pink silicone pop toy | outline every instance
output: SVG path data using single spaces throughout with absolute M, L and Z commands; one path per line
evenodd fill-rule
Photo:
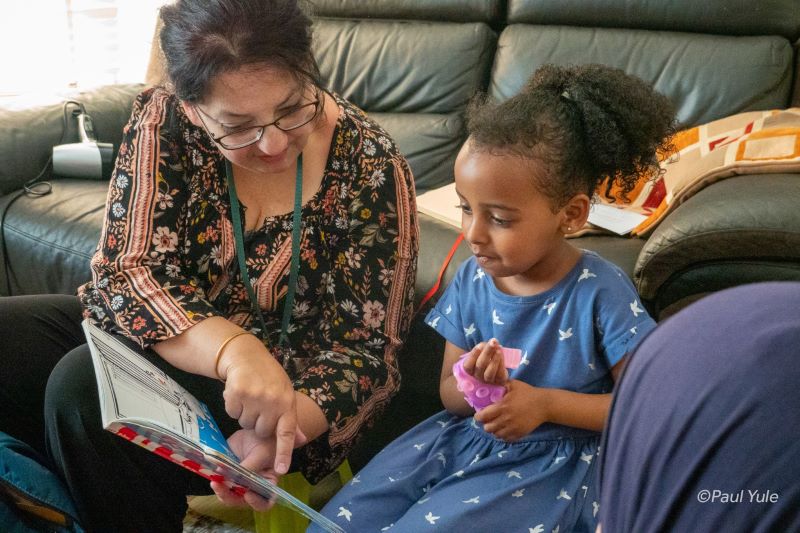
M 463 362 L 469 351 L 461 356 L 457 362 L 453 365 L 453 374 L 456 380 L 458 390 L 464 393 L 466 401 L 477 411 L 486 407 L 500 400 L 505 395 L 505 387 L 501 385 L 487 384 L 475 378 L 466 372 L 463 368 Z M 512 348 L 506 348 L 501 348 L 503 354 L 505 367 L 511 369 L 518 368 L 521 358 L 521 350 Z

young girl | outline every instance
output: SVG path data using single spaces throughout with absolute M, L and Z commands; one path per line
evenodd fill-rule
M 595 65 L 567 68 L 548 66 L 539 69 L 518 95 L 500 104 L 477 102 L 471 106 L 468 119 L 469 136 L 455 163 L 455 181 L 462 211 L 462 230 L 475 256 L 466 261 L 426 321 L 447 339 L 439 391 L 446 410 L 417 425 L 378 454 L 322 511 L 349 531 L 550 532 L 595 531 L 599 502 L 595 477 L 599 437 L 608 413 L 612 388 L 628 354 L 655 325 L 641 304 L 633 286 L 623 271 L 594 253 L 578 249 L 564 238 L 585 225 L 594 189 L 606 178 L 615 179 L 623 191 L 631 189 L 641 174 L 656 170 L 656 150 L 664 146 L 674 127 L 672 104 L 641 81 L 609 67 Z M 481 382 L 504 385 L 504 397 L 475 413 L 457 386 L 452 367 L 466 351 L 463 369 Z M 502 347 L 521 349 L 521 363 L 510 372 L 503 365 Z

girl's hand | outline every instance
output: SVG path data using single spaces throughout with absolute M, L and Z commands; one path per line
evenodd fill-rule
M 271 454 L 275 461 L 271 466 L 279 476 L 288 472 L 297 429 L 296 397 L 292 384 L 283 368 L 265 349 L 257 337 L 243 336 L 249 342 L 232 342 L 223 355 L 221 375 L 226 379 L 223 395 L 226 411 L 230 416 L 238 420 L 241 427 L 246 430 L 252 430 L 256 437 L 266 440 L 274 439 L 274 449 Z
M 515 441 L 525 436 L 542 424 L 550 420 L 548 401 L 545 389 L 534 387 L 518 380 L 509 380 L 506 386 L 506 393 L 501 400 L 481 410 L 475 414 L 475 419 L 484 424 L 484 429 L 499 438 L 509 442 Z
M 236 432 L 228 438 L 228 443 L 232 450 L 240 460 L 241 465 L 262 475 L 276 485 L 279 478 L 273 467 L 275 455 L 276 441 L 275 436 L 265 439 L 258 437 L 253 430 L 242 429 Z M 256 511 L 266 511 L 274 505 L 274 501 L 266 499 L 251 491 L 247 491 L 242 497 L 231 491 L 224 483 L 211 482 L 211 487 L 218 499 L 227 505 L 237 507 L 249 506 Z M 299 430 L 295 436 L 295 447 L 301 446 L 307 442 L 305 437 Z
M 487 342 L 481 342 L 473 348 L 463 362 L 463 367 L 466 372 L 475 378 L 488 384 L 501 385 L 505 384 L 508 380 L 508 372 L 505 367 L 505 363 L 501 345 L 494 337 Z

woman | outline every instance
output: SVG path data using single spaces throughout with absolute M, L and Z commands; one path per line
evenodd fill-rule
M 800 531 L 800 469 L 798 465 L 800 412 L 798 349 L 800 342 L 800 283 L 756 283 L 712 294 L 667 320 L 645 339 L 633 355 L 617 389 L 605 435 L 600 467 L 601 487 L 600 521 L 603 533 L 692 531 L 697 533 Z
M 185 510 L 185 495 L 207 489 L 203 480 L 102 430 L 90 357 L 78 325 L 82 315 L 131 340 L 156 364 L 173 366 L 169 374 L 211 407 L 244 465 L 272 476 L 297 468 L 313 483 L 334 469 L 345 457 L 363 427 L 371 421 L 397 390 L 399 379 L 395 357 L 410 321 L 417 246 L 412 174 L 388 135 L 351 104 L 323 89 L 311 49 L 311 24 L 293 0 L 181 0 L 163 8 L 161 40 L 172 88 L 147 90 L 136 99 L 111 180 L 104 228 L 92 266 L 93 280 L 79 289 L 79 300 L 68 296 L 34 296 L 5 299 L 1 311 L 7 366 L 31 371 L 3 376 L 0 422 L 7 432 L 49 452 L 75 498 L 83 524 L 90 530 L 178 530 Z M 211 485 L 224 502 L 238 502 L 222 485 Z M 249 493 L 243 499 L 257 509 L 267 503 Z

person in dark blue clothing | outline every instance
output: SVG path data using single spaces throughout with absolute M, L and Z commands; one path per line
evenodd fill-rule
M 800 531 L 800 442 L 800 364 L 800 282 L 776 282 L 747 285 L 715 293 L 686 308 L 660 325 L 633 353 L 616 392 L 607 427 L 599 469 L 603 502 L 599 515 L 603 533 L 692 531 L 698 533 L 756 533 Z
M 473 252 L 426 320 L 447 340 L 439 392 L 446 410 L 419 424 L 380 452 L 322 511 L 351 531 L 447 531 L 560 532 L 595 531 L 599 502 L 595 480 L 599 440 L 611 400 L 611 389 L 627 355 L 655 325 L 644 309 L 630 280 L 621 270 L 594 253 L 576 248 L 564 237 L 584 228 L 595 189 L 606 179 L 629 191 L 644 173 L 657 170 L 656 150 L 666 146 L 674 127 L 673 105 L 641 80 L 599 64 L 572 68 L 542 67 L 519 94 L 500 104 L 477 100 L 470 109 L 469 136 L 455 163 L 455 176 L 464 236 Z M 451 368 L 466 353 L 461 363 L 465 371 L 480 383 L 505 387 L 503 397 L 476 412 L 457 385 Z M 510 371 L 505 368 L 503 348 L 521 350 L 521 363 Z

